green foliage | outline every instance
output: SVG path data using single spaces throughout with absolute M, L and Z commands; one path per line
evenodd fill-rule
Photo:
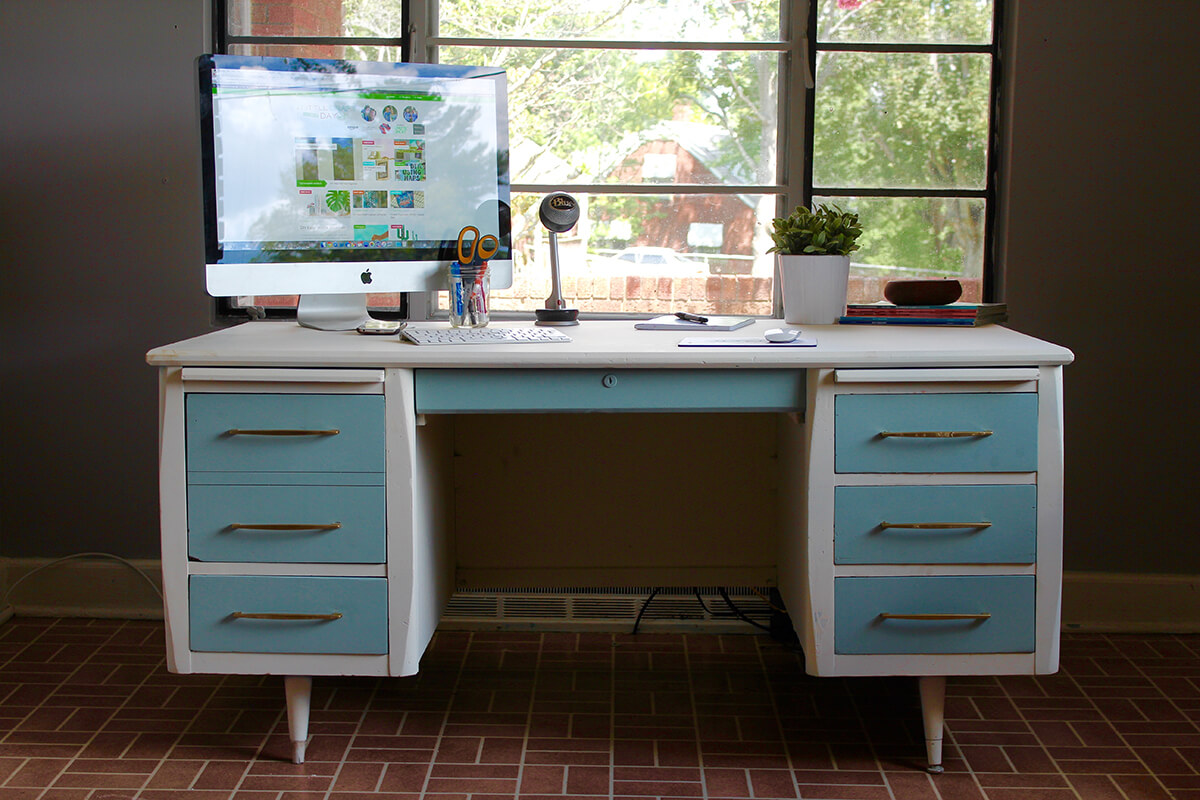
M 514 183 L 609 179 L 629 151 L 630 133 L 650 132 L 669 122 L 703 123 L 729 132 L 709 143 L 702 162 L 722 179 L 770 185 L 776 182 L 778 59 L 774 52 L 611 49 L 508 46 L 452 45 L 439 48 L 440 62 L 502 66 L 508 71 Z M 813 181 L 817 187 L 864 188 L 977 189 L 985 186 L 992 63 L 986 53 L 915 53 L 817 49 Z M 779 40 L 780 0 L 618 0 L 569 5 L 553 0 L 439 0 L 440 36 L 510 40 L 620 40 L 769 42 Z M 868 228 L 857 259 L 884 267 L 970 276 L 979 275 L 983 259 L 983 201 L 975 198 L 840 198 L 845 207 L 860 213 Z M 818 43 L 989 43 L 994 0 L 811 0 L 817 15 Z M 343 0 L 346 34 L 376 36 L 399 31 L 401 0 Z M 594 200 L 595 219 L 631 219 L 636 234 L 643 218 L 614 199 Z M 362 47 L 357 57 L 397 59 L 385 48 Z M 536 230 L 536 203 L 524 214 L 524 229 Z
M 336 214 L 348 214 L 350 211 L 350 192 L 342 190 L 327 191 L 325 198 L 326 205 L 329 210 Z
M 844 211 L 836 205 L 831 206 L 817 205 L 810 211 L 807 207 L 799 206 L 787 217 L 774 219 L 770 235 L 775 244 L 769 251 L 787 255 L 847 255 L 858 248 L 857 240 L 863 233 L 857 214 Z

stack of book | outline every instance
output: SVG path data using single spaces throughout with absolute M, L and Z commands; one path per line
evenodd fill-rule
M 848 304 L 846 314 L 838 320 L 844 324 L 887 324 L 976 326 L 1007 321 L 1007 305 L 1003 303 L 954 303 L 945 305 L 911 306 L 900 306 L 885 302 L 870 304 Z

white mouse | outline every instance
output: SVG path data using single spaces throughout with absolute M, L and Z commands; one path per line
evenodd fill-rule
M 774 328 L 767 330 L 764 334 L 766 341 L 774 343 L 787 343 L 795 340 L 801 332 L 799 329 L 788 329 Z

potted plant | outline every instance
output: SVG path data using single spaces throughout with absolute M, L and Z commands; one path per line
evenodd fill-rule
M 844 211 L 837 206 L 815 205 L 812 210 L 799 205 L 788 217 L 773 219 L 771 234 L 774 245 L 768 252 L 775 252 L 781 284 L 785 322 L 796 324 L 834 324 L 845 312 L 850 260 L 849 254 L 860 247 L 856 242 L 863 232 L 857 214 Z

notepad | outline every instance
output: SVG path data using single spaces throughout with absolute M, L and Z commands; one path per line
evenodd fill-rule
M 800 347 L 814 347 L 818 343 L 815 338 L 801 337 L 789 342 L 768 342 L 762 337 L 718 337 L 701 336 L 697 337 L 685 337 L 678 342 L 678 346 L 685 347 L 756 347 L 777 348 Z
M 635 323 L 634 328 L 642 330 L 730 331 L 749 325 L 755 320 L 751 317 L 729 316 L 706 316 L 708 322 L 702 323 L 684 320 L 674 315 L 665 315 Z

